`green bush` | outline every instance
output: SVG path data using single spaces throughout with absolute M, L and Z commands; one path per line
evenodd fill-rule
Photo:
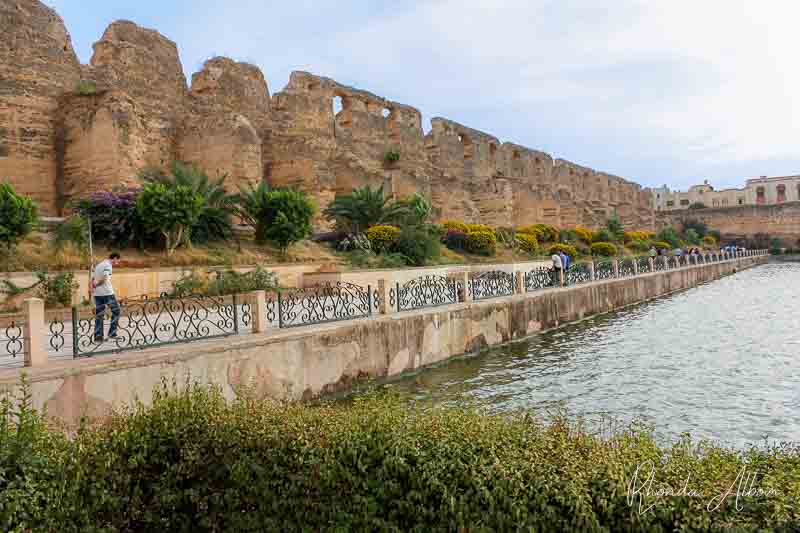
M 397 202 L 385 195 L 383 186 L 373 189 L 368 186 L 355 189 L 350 194 L 338 194 L 323 212 L 326 217 L 334 222 L 337 228 L 350 234 L 359 234 L 374 225 L 400 223 L 410 215 L 409 205 L 403 202 Z
M 177 385 L 164 385 L 154 391 L 152 408 L 137 405 L 95 429 L 82 429 L 71 441 L 48 429 L 43 419 L 29 408 L 30 398 L 2 404 L 0 438 L 0 526 L 5 531 L 603 531 L 792 531 L 800 521 L 800 510 L 796 504 L 800 466 L 798 448 L 766 445 L 739 451 L 685 437 L 668 446 L 659 445 L 651 431 L 638 425 L 595 434 L 557 415 L 544 420 L 527 412 L 494 414 L 457 406 L 432 409 L 405 405 L 391 395 L 373 395 L 338 404 L 305 404 L 260 400 L 246 394 L 228 404 L 221 390 L 188 384 L 179 393 Z M 753 486 L 771 493 L 764 497 L 728 497 L 718 509 L 708 510 L 709 501 L 729 491 L 742 471 L 756 476 Z M 700 496 L 628 496 L 637 469 L 640 490 L 653 465 L 653 493 L 665 488 L 680 491 L 685 483 Z
M 697 245 L 701 243 L 701 239 L 699 235 L 696 230 L 692 229 L 687 229 L 684 234 L 685 239 L 688 243 L 693 245 Z
M 207 275 L 194 271 L 187 275 L 183 276 L 174 282 L 170 296 L 180 298 L 192 295 L 202 295 L 217 296 L 233 294 L 239 294 L 259 290 L 270 290 L 278 288 L 278 280 L 276 274 L 257 266 L 254 270 L 242 273 L 233 270 L 211 271 Z
M 170 174 L 165 174 L 159 169 L 146 169 L 139 174 L 139 179 L 144 183 L 162 183 L 168 187 L 184 186 L 191 189 L 202 198 L 202 203 L 200 213 L 189 234 L 192 243 L 202 243 L 227 240 L 233 236 L 232 221 L 236 197 L 227 193 L 224 184 L 226 176 L 221 176 L 212 181 L 205 172 L 197 166 L 176 161 L 171 164 Z
M 716 246 L 717 242 L 713 236 L 711 235 L 705 235 L 702 240 L 704 245 L 708 247 L 712 247 Z
M 613 237 L 612 239 L 608 239 L 609 242 L 613 241 L 616 242 L 622 242 L 624 238 L 624 228 L 618 215 L 615 213 L 606 221 L 606 229 L 610 232 Z
M 84 252 L 88 251 L 89 232 L 89 228 L 87 220 L 79 214 L 71 216 L 57 226 L 54 232 L 52 241 L 53 245 L 57 250 L 61 250 L 69 243 L 75 246 L 79 251 Z
M 312 231 L 312 221 L 316 208 L 312 200 L 303 192 L 291 189 L 269 189 L 265 182 L 261 182 L 256 188 L 251 185 L 240 189 L 240 193 L 237 198 L 238 211 L 243 221 L 254 228 L 256 242 L 260 244 L 271 242 L 277 245 L 284 254 L 290 245 L 303 239 L 310 235 Z
M 483 224 L 466 224 L 467 229 L 467 233 L 476 232 L 490 232 L 494 233 L 494 230 L 490 226 Z
M 459 231 L 463 233 L 468 233 L 468 225 L 460 221 L 450 220 L 445 220 L 440 223 L 447 230 L 454 230 Z
M 401 233 L 400 228 L 390 225 L 376 225 L 367 230 L 366 235 L 370 242 L 372 250 L 377 253 L 381 253 L 394 251 Z
M 494 232 L 490 231 L 474 231 L 467 233 L 466 250 L 474 254 L 490 256 L 495 255 L 497 241 Z
M 691 204 L 690 204 L 688 208 L 689 209 L 693 210 L 700 209 L 705 209 L 707 206 L 702 202 L 695 202 Z
M 525 233 L 516 235 L 516 243 L 519 249 L 527 253 L 532 254 L 538 253 L 539 244 L 535 236 L 530 234 L 523 234 Z
M 404 206 L 406 213 L 402 219 L 403 225 L 422 225 L 426 224 L 433 214 L 434 210 L 432 203 L 424 196 L 418 193 L 414 194 L 401 200 L 397 203 L 401 206 Z
M 535 224 L 518 228 L 517 233 L 525 233 L 535 235 L 540 243 L 556 242 L 559 237 L 559 230 L 552 225 L 542 224 Z
M 599 256 L 612 257 L 618 255 L 618 249 L 614 244 L 606 242 L 598 242 L 592 244 L 590 248 L 592 256 Z
M 671 248 L 677 248 L 681 246 L 680 238 L 678 234 L 673 227 L 666 227 L 657 234 L 655 239 L 656 241 L 665 242 L 669 244 Z
M 10 252 L 20 240 L 31 232 L 38 220 L 37 207 L 31 199 L 17 194 L 11 185 L 7 183 L 0 183 L 0 244 L 5 248 L 5 252 Z
M 439 257 L 441 245 L 439 237 L 427 228 L 422 226 L 405 226 L 399 234 L 395 249 L 397 253 L 405 257 L 408 265 L 415 266 L 422 266 Z
M 390 149 L 385 152 L 384 157 L 384 161 L 388 163 L 394 163 L 400 160 L 400 154 L 399 150 L 395 149 Z
M 567 255 L 574 261 L 578 257 L 578 253 L 577 249 L 573 246 L 565 244 L 554 244 L 547 249 L 547 255 L 552 255 L 559 252 L 563 252 Z
M 197 222 L 203 207 L 203 198 L 191 188 L 185 185 L 169 186 L 162 183 L 147 183 L 138 197 L 136 206 L 138 215 L 145 229 L 152 233 L 160 233 L 165 239 L 165 244 L 167 255 L 171 255 L 177 247 L 190 241 L 189 234 L 193 225 Z
M 582 227 L 577 227 L 573 229 L 579 240 L 586 244 L 591 244 L 594 233 L 590 230 L 586 228 Z
M 651 244 L 645 241 L 639 240 L 632 240 L 627 243 L 626 247 L 632 251 L 640 253 L 642 252 L 646 252 L 651 248 Z
M 74 91 L 75 94 L 81 96 L 88 96 L 93 95 L 97 93 L 97 86 L 95 82 L 90 80 L 80 80 L 76 85 Z
M 606 242 L 611 242 L 616 240 L 616 236 L 609 230 L 604 228 L 599 230 L 594 233 L 592 241 L 593 243 Z
M 512 249 L 517 246 L 516 237 L 516 233 L 514 229 L 506 227 L 495 228 L 495 235 L 498 242 L 507 248 Z

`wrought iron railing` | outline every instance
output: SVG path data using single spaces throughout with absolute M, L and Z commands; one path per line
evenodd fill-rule
M 73 356 L 80 357 L 147 348 L 153 346 L 188 342 L 227 336 L 238 333 L 239 324 L 237 295 L 226 297 L 216 297 L 195 295 L 178 298 L 159 298 L 125 301 L 119 307 L 119 316 L 116 331 L 112 330 L 113 313 L 108 307 L 98 315 L 82 313 L 75 307 L 72 312 L 72 330 Z M 54 335 L 50 341 L 60 342 L 61 336 Z M 51 322 L 51 328 L 61 329 L 57 322 Z
M 647 273 L 651 272 L 651 266 L 649 258 L 645 257 L 640 257 L 635 261 L 637 261 L 638 271 L 640 273 Z M 656 262 L 658 259 L 656 257 Z
M 619 277 L 629 277 L 635 275 L 635 260 L 631 259 L 625 259 L 619 262 L 618 271 L 619 269 Z
M 389 292 L 389 305 L 396 308 L 398 312 L 458 303 L 458 283 L 456 279 L 435 275 L 428 275 L 411 280 L 402 285 L 398 283 Z
M 523 280 L 525 292 L 530 292 L 560 285 L 560 279 L 555 278 L 559 275 L 558 271 L 552 268 L 543 267 L 539 267 L 524 273 Z
M 13 319 L 11 322 L 0 328 L 0 357 L 4 358 L 9 357 L 14 359 L 24 354 L 24 324 Z
M 568 268 L 565 277 L 565 285 L 571 285 L 585 283 L 591 281 L 591 273 L 588 263 L 575 263 Z
M 469 281 L 469 289 L 471 292 L 473 300 L 481 300 L 512 295 L 514 294 L 514 275 L 503 271 L 489 271 L 480 274 Z
M 670 268 L 669 258 L 668 257 L 665 263 L 665 257 L 661 256 L 657 256 L 654 260 L 654 271 L 661 272 L 659 271 L 664 271 Z
M 612 279 L 616 277 L 615 267 L 613 261 L 601 261 L 594 263 L 595 280 L 603 280 Z
M 278 292 L 276 301 L 278 324 L 280 328 L 287 328 L 368 317 L 379 304 L 369 285 L 365 287 L 345 282 L 319 284 L 313 288 L 295 289 Z M 267 310 L 269 321 L 270 307 L 268 303 Z M 273 307 L 272 313 L 276 312 Z

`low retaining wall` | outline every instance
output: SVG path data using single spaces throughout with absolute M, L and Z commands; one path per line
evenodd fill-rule
M 188 374 L 194 380 L 220 385 L 231 399 L 239 387 L 247 384 L 262 394 L 285 399 L 308 398 L 347 387 L 357 378 L 390 376 L 523 337 L 570 322 L 692 287 L 767 261 L 768 257 L 758 256 L 683 268 L 475 302 L 462 303 L 436 308 L 304 328 L 300 331 L 285 330 L 148 350 L 143 352 L 54 363 L 43 367 L 0 371 L 0 389 L 16 389 L 24 372 L 30 384 L 34 405 L 73 425 L 81 416 L 98 417 L 107 414 L 113 406 L 139 398 L 146 403 L 150 401 L 152 389 L 164 378 L 183 382 Z

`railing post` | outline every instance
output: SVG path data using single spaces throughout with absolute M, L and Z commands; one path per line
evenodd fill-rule
M 592 260 L 592 261 L 588 263 L 589 267 L 589 276 L 590 282 L 592 282 L 596 281 L 596 273 L 595 269 L 594 260 Z M 562 284 L 563 286 L 563 281 Z
M 463 275 L 464 299 L 465 302 L 473 302 L 473 294 L 470 285 L 470 272 L 464 272 Z
M 635 259 L 632 259 L 633 270 L 633 274 L 634 276 L 638 276 L 639 272 L 639 262 L 637 258 L 633 258 Z M 648 258 L 649 262 L 650 261 L 652 259 Z
M 620 273 L 619 265 L 619 261 L 618 259 L 614 259 L 613 263 L 614 271 L 614 276 L 615 278 L 619 278 L 619 271 Z
M 73 306 L 71 312 L 72 339 L 73 351 L 73 357 L 77 358 L 79 355 L 78 330 L 79 314 L 77 306 Z
M 515 278 L 515 294 L 525 294 L 525 286 L 524 279 L 525 273 L 521 271 L 514 272 Z
M 389 301 L 390 284 L 384 279 L 378 279 L 378 289 L 377 289 L 379 300 L 379 313 L 384 314 L 389 313 L 390 302 Z M 394 296 L 398 299 L 398 293 Z M 396 285 L 399 287 L 399 284 Z
M 649 257 L 648 259 L 649 267 L 649 271 L 653 273 L 656 269 L 655 263 L 657 258 L 653 257 Z M 637 268 L 638 270 L 638 266 L 637 264 Z
M 23 301 L 23 310 L 26 322 L 23 330 L 24 346 L 24 363 L 26 367 L 37 367 L 46 365 L 48 361 L 48 355 L 44 347 L 46 336 L 44 301 L 38 298 L 30 298 Z
M 239 333 L 238 306 L 238 302 L 237 295 L 235 292 L 232 296 L 232 307 L 233 313 L 234 331 L 235 335 Z
M 266 303 L 266 290 L 257 290 L 252 293 L 254 301 L 252 315 L 253 333 L 262 333 L 266 332 L 268 325 Z

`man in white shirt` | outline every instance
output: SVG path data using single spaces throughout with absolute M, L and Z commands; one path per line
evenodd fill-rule
M 103 343 L 104 321 L 104 313 L 107 305 L 111 310 L 112 315 L 108 338 L 112 339 L 117 337 L 117 331 L 120 313 L 120 308 L 116 299 L 111 281 L 113 266 L 119 265 L 120 255 L 116 252 L 110 254 L 108 259 L 100 262 L 96 267 L 93 275 L 92 284 L 94 291 L 94 297 L 96 309 L 95 314 L 95 324 L 94 341 L 98 343 Z
M 555 252 L 551 257 L 553 265 L 553 286 L 561 286 L 561 277 L 562 265 L 563 265 L 561 257 L 559 253 Z

